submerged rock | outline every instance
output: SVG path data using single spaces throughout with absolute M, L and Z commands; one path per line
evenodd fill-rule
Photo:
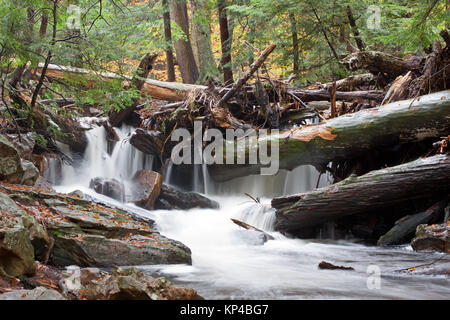
M 164 209 L 168 210 L 177 209 L 186 210 L 196 208 L 201 208 L 216 209 L 220 207 L 219 203 L 204 196 L 197 193 L 191 192 L 183 192 L 176 189 L 167 185 L 163 184 L 162 186 L 160 195 L 158 199 L 155 204 L 155 209 Z
M 125 189 L 124 184 L 119 181 L 115 179 L 109 179 L 98 177 L 91 179 L 89 187 L 94 190 L 98 193 L 109 197 L 119 201 L 124 202 L 125 200 Z
M 445 223 L 441 224 L 427 225 L 423 224 L 418 226 L 416 230 L 416 235 L 411 244 L 412 248 L 417 251 L 438 251 L 443 252 L 450 253 L 450 220 Z
M 353 267 L 337 266 L 325 261 L 321 261 L 318 266 L 320 270 L 321 269 L 338 270 L 354 270 L 354 268 Z
M 152 210 L 156 201 L 160 194 L 163 182 L 163 177 L 159 173 L 149 170 L 141 170 L 136 172 L 132 180 L 133 186 L 132 192 L 134 201 L 137 205 L 143 208 L 148 210 Z

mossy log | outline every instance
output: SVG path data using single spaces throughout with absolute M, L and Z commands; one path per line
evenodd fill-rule
M 427 158 L 422 158 L 405 164 L 370 172 L 358 177 L 352 176 L 338 183 L 309 192 L 272 199 L 272 206 L 277 209 L 276 214 L 276 229 L 290 232 L 317 225 L 328 221 L 332 221 L 346 216 L 364 213 L 376 209 L 382 213 L 384 208 L 418 199 L 426 199 L 432 196 L 446 195 L 450 190 L 450 155 L 438 155 Z
M 419 97 L 414 100 L 402 100 L 379 107 L 340 116 L 317 125 L 312 125 L 268 135 L 266 139 L 270 145 L 275 140 L 279 145 L 279 168 L 291 170 L 301 165 L 310 164 L 320 167 L 331 161 L 354 158 L 362 155 L 373 148 L 387 147 L 403 143 L 419 141 L 435 137 L 447 136 L 450 131 L 450 90 L 447 90 Z M 226 181 L 237 177 L 260 173 L 261 164 L 245 164 L 239 165 L 213 164 L 209 166 L 210 174 L 215 181 Z M 251 150 L 247 146 L 246 153 L 249 154 Z

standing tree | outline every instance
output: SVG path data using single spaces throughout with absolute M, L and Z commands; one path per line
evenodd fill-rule
M 184 83 L 188 83 L 193 84 L 198 80 L 199 74 L 190 40 L 189 23 L 186 1 L 184 0 L 170 0 L 170 14 L 173 21 L 181 28 L 185 35 L 181 38 L 175 41 L 175 48 L 177 59 L 181 74 Z
M 167 79 L 170 83 L 175 81 L 175 72 L 174 59 L 172 47 L 172 35 L 171 30 L 170 11 L 167 0 L 163 0 L 164 11 L 163 15 L 164 29 L 164 33 L 166 44 L 165 52 L 166 56 L 167 75 Z
M 225 85 L 233 82 L 233 74 L 231 64 L 232 61 L 231 56 L 231 40 L 229 30 L 227 14 L 226 9 L 226 0 L 218 0 L 218 5 L 219 21 L 220 29 L 221 47 L 222 53 L 221 66 L 223 71 L 224 81 Z

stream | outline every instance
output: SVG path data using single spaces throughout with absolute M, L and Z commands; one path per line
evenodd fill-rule
M 206 299 L 448 299 L 450 295 L 449 276 L 410 275 L 396 271 L 427 263 L 441 258 L 443 254 L 414 252 L 409 245 L 385 248 L 359 244 L 355 239 L 341 240 L 332 240 L 332 230 L 324 230 L 319 239 L 310 240 L 290 239 L 273 230 L 275 215 L 273 210 L 256 203 L 244 195 L 245 192 L 260 198 L 261 204 L 269 204 L 272 197 L 311 190 L 316 187 L 319 174 L 312 166 L 301 166 L 290 172 L 281 171 L 275 176 L 252 176 L 240 178 L 218 185 L 209 178 L 205 167 L 195 166 L 190 176 L 180 179 L 189 182 L 184 186 L 179 184 L 179 174 L 173 166 L 168 167 L 165 182 L 192 191 L 201 192 L 220 203 L 221 208 L 216 210 L 209 209 L 175 210 L 170 211 L 162 210 L 148 211 L 129 203 L 124 204 L 96 193 L 88 187 L 90 180 L 95 177 L 114 178 L 127 184 L 137 170 L 153 168 L 155 162 L 152 156 L 143 154 L 128 143 L 129 135 L 134 129 L 125 125 L 116 131 L 120 138 L 109 155 L 104 127 L 95 127 L 87 132 L 88 146 L 83 158 L 75 160 L 74 167 L 64 165 L 62 182 L 54 188 L 59 192 L 83 191 L 87 195 L 155 220 L 161 233 L 170 238 L 181 241 L 192 250 L 192 265 L 166 265 L 138 266 L 142 270 L 156 276 L 164 276 L 175 283 L 196 289 Z M 258 232 L 244 230 L 231 222 L 230 218 L 235 218 L 270 233 L 275 239 L 263 243 Z M 355 271 L 320 270 L 317 265 L 323 260 L 334 264 L 354 267 Z M 371 285 L 376 274 L 371 272 L 375 269 L 380 271 L 379 287 Z M 320 177 L 319 186 L 328 185 L 328 176 Z M 84 119 L 88 123 L 94 119 Z

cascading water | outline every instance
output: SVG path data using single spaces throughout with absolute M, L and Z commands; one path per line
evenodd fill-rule
M 155 220 L 161 233 L 186 244 L 192 251 L 193 266 L 169 265 L 141 267 L 149 273 L 165 275 L 178 283 L 195 288 L 201 295 L 208 299 L 254 299 L 377 298 L 445 298 L 449 293 L 448 279 L 440 277 L 408 277 L 392 271 L 426 262 L 439 257 L 438 253 L 415 253 L 407 246 L 387 249 L 375 247 L 369 247 L 350 242 L 289 239 L 273 230 L 275 214 L 268 204 L 270 197 L 312 190 L 316 186 L 319 175 L 312 166 L 302 166 L 290 172 L 281 171 L 275 176 L 250 176 L 219 184 L 212 182 L 205 166 L 196 166 L 184 180 L 191 182 L 190 189 L 203 192 L 220 203 L 221 208 L 217 210 L 205 209 L 162 211 L 147 211 L 130 204 L 124 204 L 97 194 L 88 188 L 90 179 L 97 177 L 114 178 L 126 183 L 138 169 L 153 169 L 153 157 L 145 155 L 131 146 L 128 141 L 132 128 L 124 126 L 117 130 L 120 140 L 115 145 L 110 156 L 108 151 L 104 128 L 95 126 L 87 132 L 88 147 L 82 160 L 73 167 L 63 166 L 63 181 L 61 186 L 56 187 L 57 191 L 68 192 L 79 189 L 88 194 Z M 275 239 L 263 244 L 257 233 L 247 231 L 232 223 L 230 218 L 234 218 L 270 233 Z M 371 264 L 380 268 L 382 277 L 380 289 L 369 289 L 367 268 Z M 351 265 L 356 269 L 352 272 L 318 270 L 317 265 L 322 259 L 341 265 Z M 173 183 L 178 173 L 175 166 L 169 164 L 166 169 L 165 183 Z M 320 186 L 327 185 L 327 178 L 324 174 L 319 181 Z M 248 193 L 259 200 L 261 204 L 256 203 L 243 193 Z M 422 290 L 425 284 L 428 290 Z

